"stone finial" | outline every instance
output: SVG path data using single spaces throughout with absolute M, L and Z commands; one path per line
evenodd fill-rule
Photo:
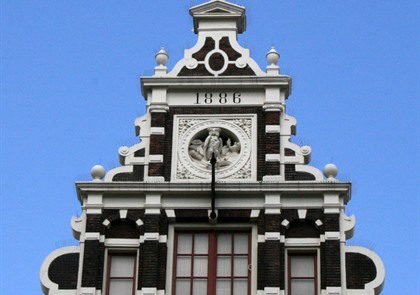
M 326 178 L 327 176 L 327 180 L 331 181 L 335 181 L 336 180 L 335 177 L 336 177 L 338 173 L 338 169 L 337 166 L 331 163 L 330 163 L 326 165 L 325 164 L 324 171 L 323 171 Z
M 268 65 L 266 69 L 268 75 L 273 76 L 279 75 L 280 71 L 280 69 L 278 65 L 277 64 L 279 60 L 280 56 L 280 55 L 273 46 L 271 49 L 266 55 Z
M 101 181 L 101 179 L 103 179 L 106 173 L 106 172 L 103 166 L 99 165 L 96 165 L 92 167 L 91 171 L 91 175 L 93 179 L 93 181 Z
M 155 54 L 156 62 L 158 65 L 159 66 L 166 66 L 167 62 L 168 62 L 169 56 L 167 52 L 165 50 L 163 46 L 159 51 Z
M 274 66 L 272 65 L 277 65 L 278 61 L 279 61 L 280 55 L 273 46 L 270 51 L 266 54 L 267 61 L 269 65 Z

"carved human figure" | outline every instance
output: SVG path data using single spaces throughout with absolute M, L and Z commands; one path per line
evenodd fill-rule
M 213 128 L 208 128 L 209 134 L 205 140 L 203 148 L 204 148 L 205 154 L 205 158 L 208 162 L 212 157 L 213 152 L 214 154 L 216 159 L 221 155 L 223 146 L 223 142 L 221 138 L 220 137 L 220 133 L 221 129 L 219 128 L 211 127 Z

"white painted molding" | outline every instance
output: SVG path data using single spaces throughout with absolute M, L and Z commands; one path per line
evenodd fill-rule
M 110 247 L 138 247 L 140 244 L 140 238 L 138 239 L 125 239 L 111 238 L 109 239 L 105 239 L 105 246 Z
M 159 233 L 145 233 L 144 236 L 145 241 L 159 241 Z
M 136 224 L 138 228 L 142 226 L 144 224 L 142 220 L 141 219 L 137 219 L 136 222 Z
M 342 288 L 340 287 L 326 287 L 326 294 L 329 295 L 342 295 Z
M 157 288 L 142 288 L 140 294 L 143 295 L 157 295 Z
M 325 240 L 340 240 L 341 235 L 340 232 L 325 232 Z
M 145 215 L 159 215 L 161 212 L 162 211 L 158 208 L 147 208 L 145 211 Z
M 298 215 L 300 220 L 305 220 L 306 218 L 307 213 L 307 209 L 298 209 Z
M 346 239 L 349 239 L 353 237 L 355 228 L 356 220 L 355 215 L 347 216 L 343 213 L 344 214 L 343 219 L 344 228 L 345 234 Z
M 167 235 L 159 235 L 159 243 L 167 243 Z
M 257 209 L 259 210 L 251 210 L 250 218 L 252 219 L 257 218 L 258 218 L 261 210 Z
M 281 234 L 280 232 L 266 232 L 265 234 L 265 238 L 266 242 L 268 240 L 278 240 L 279 242 Z
M 154 183 L 152 184 L 159 183 L 165 182 L 165 180 L 163 176 L 148 176 L 146 177 L 145 177 L 144 181 L 148 183 Z
M 103 225 L 107 228 L 109 228 L 111 224 L 111 222 L 107 219 L 105 219 L 102 224 Z
M 385 277 L 385 268 L 383 263 L 380 257 L 374 252 L 366 248 L 358 246 L 345 246 L 345 253 L 358 253 L 366 256 L 370 258 L 373 262 L 376 268 L 376 278 L 372 281 L 366 284 L 365 285 L 365 290 L 369 292 L 374 292 L 370 294 L 379 295 L 382 290 L 384 285 Z M 347 293 L 350 294 L 352 293 Z
M 318 228 L 322 226 L 323 224 L 321 220 L 319 219 L 315 221 L 315 223 Z
M 162 155 L 149 155 L 149 162 L 152 163 L 163 163 L 164 156 Z
M 281 127 L 280 129 L 280 125 L 266 125 L 266 129 L 265 129 L 266 131 L 264 132 L 269 133 L 280 133 Z
M 165 211 L 168 219 L 170 222 L 174 222 L 176 219 L 175 210 L 171 209 L 166 209 Z
M 80 293 L 80 295 L 98 295 L 98 291 L 96 291 L 96 288 L 89 288 L 83 287 L 85 288 L 81 288 Z
M 73 237 L 77 240 L 80 240 L 80 237 L 82 232 L 84 228 L 84 216 L 83 214 L 79 217 L 75 217 L 74 215 L 71 219 L 71 225 Z
M 151 127 L 150 130 L 150 134 L 153 135 L 165 135 L 165 128 L 163 127 Z
M 258 243 L 262 243 L 265 242 L 265 235 L 258 235 L 257 239 Z
M 272 287 L 265 287 L 264 290 L 264 295 L 280 295 L 280 288 Z
M 286 219 L 284 219 L 281 223 L 282 226 L 286 227 L 286 229 L 289 228 L 290 224 L 290 222 Z
M 120 210 L 119 211 L 120 219 L 124 221 L 127 217 L 128 210 L 124 209 Z
M 98 232 L 85 232 L 84 238 L 86 239 L 84 240 L 99 240 L 100 238 L 100 233 Z
M 299 247 L 314 246 L 318 247 L 320 244 L 320 239 L 316 238 L 286 238 L 285 241 L 285 246 L 288 247 Z
M 70 246 L 66 247 L 60 248 L 50 253 L 44 260 L 41 266 L 40 272 L 39 274 L 41 283 L 41 287 L 44 294 L 68 295 L 76 294 L 76 290 L 59 290 L 58 285 L 50 280 L 48 276 L 48 271 L 51 263 L 57 258 L 65 254 L 78 253 L 80 254 L 80 246 Z
M 267 176 L 263 176 L 263 182 L 278 182 L 282 181 L 282 179 L 281 175 L 265 175 Z
M 281 158 L 280 154 L 266 154 L 265 159 L 266 162 L 280 162 Z

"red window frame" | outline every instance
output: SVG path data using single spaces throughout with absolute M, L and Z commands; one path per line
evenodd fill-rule
M 108 252 L 107 263 L 107 268 L 106 289 L 106 295 L 109 295 L 110 291 L 110 286 L 111 280 L 132 280 L 133 286 L 132 291 L 132 295 L 135 295 L 136 287 L 136 278 L 137 258 L 137 254 L 135 253 L 130 252 L 126 253 L 116 253 L 110 252 L 109 254 Z M 128 256 L 133 257 L 134 261 L 133 271 L 133 275 L 130 277 L 119 276 L 111 277 L 111 272 L 112 258 L 116 256 Z
M 291 252 L 293 253 L 288 253 L 288 295 L 292 295 L 292 280 L 306 280 L 310 279 L 314 281 L 314 295 L 318 295 L 318 281 L 317 260 L 317 254 L 313 252 L 305 253 L 296 253 Z M 301 256 L 312 257 L 314 262 L 313 264 L 314 266 L 314 271 L 313 269 L 314 276 L 311 277 L 299 276 L 292 277 L 291 261 L 292 257 L 298 257 Z
M 207 294 L 212 295 L 216 294 L 216 283 L 217 279 L 226 279 L 230 280 L 230 285 L 231 295 L 233 295 L 234 290 L 233 285 L 235 279 L 247 279 L 247 294 L 242 294 L 245 295 L 250 294 L 251 280 L 251 273 L 249 266 L 251 263 L 251 233 L 248 231 L 193 231 L 195 232 L 187 231 L 178 231 L 175 233 L 174 252 L 173 274 L 172 289 L 172 295 L 193 295 L 193 279 L 207 279 Z M 200 276 L 194 276 L 194 256 L 208 256 L 207 276 L 204 277 Z M 194 254 L 194 242 L 196 234 L 208 234 L 208 254 Z M 231 253 L 227 254 L 217 253 L 217 240 L 218 234 L 231 234 Z M 192 243 L 191 254 L 182 254 L 178 253 L 178 238 L 179 234 L 191 234 L 192 238 Z M 187 257 L 191 256 L 191 265 L 190 276 L 177 276 L 177 263 L 178 257 Z M 231 268 L 231 272 L 230 276 L 217 276 L 217 257 L 230 257 Z M 247 256 L 247 261 L 248 267 L 247 272 L 247 276 L 234 276 L 234 258 Z M 248 249 L 247 253 L 234 253 L 235 242 L 234 237 L 235 234 L 243 234 L 247 234 L 247 249 Z M 190 294 L 176 294 L 176 285 L 177 279 L 190 279 Z

